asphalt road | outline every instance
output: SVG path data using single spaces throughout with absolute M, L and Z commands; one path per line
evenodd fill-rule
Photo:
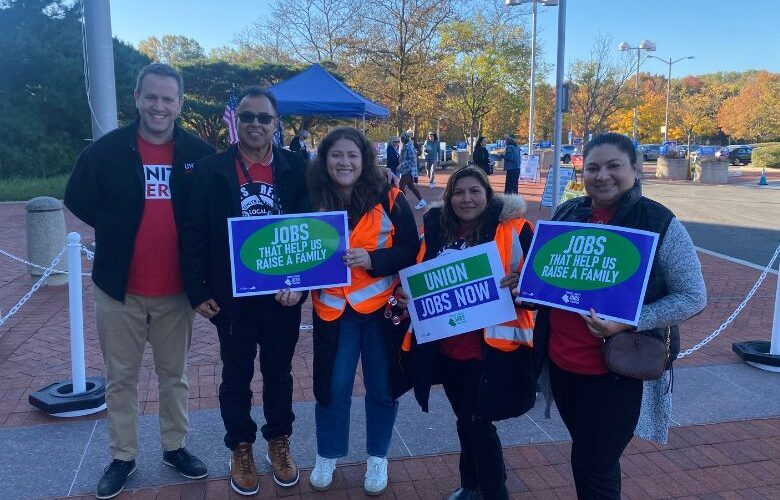
M 780 189 L 769 189 L 751 185 L 703 185 L 687 183 L 673 184 L 656 182 L 652 179 L 643 179 L 643 194 L 669 207 L 686 227 L 696 246 L 747 261 L 765 267 L 780 242 Z

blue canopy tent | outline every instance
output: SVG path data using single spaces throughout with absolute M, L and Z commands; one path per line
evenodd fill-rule
M 387 109 L 371 101 L 339 81 L 317 63 L 297 75 L 269 88 L 277 100 L 279 115 L 306 116 L 325 116 L 337 118 L 347 117 L 363 118 L 379 118 L 386 119 L 389 114 Z

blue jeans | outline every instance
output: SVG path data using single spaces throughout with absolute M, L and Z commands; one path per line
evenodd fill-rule
M 340 322 L 339 344 L 333 367 L 330 391 L 330 403 L 328 409 L 316 403 L 315 412 L 317 443 L 317 453 L 324 458 L 339 458 L 347 455 L 348 449 L 351 399 L 358 359 L 362 359 L 363 378 L 366 391 L 365 402 L 366 424 L 366 451 L 369 456 L 386 457 L 391 440 L 398 407 L 397 401 L 392 398 L 390 389 L 388 355 L 379 322 L 385 320 L 376 314 L 368 315 L 359 314 L 347 308 Z

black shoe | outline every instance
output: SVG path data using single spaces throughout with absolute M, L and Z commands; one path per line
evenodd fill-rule
M 183 447 L 177 450 L 163 452 L 163 461 L 164 464 L 175 469 L 183 476 L 190 479 L 200 479 L 206 477 L 208 473 L 206 466 L 202 461 L 189 452 L 186 448 Z
M 96 494 L 96 498 L 100 500 L 109 499 L 114 497 L 121 493 L 129 476 L 136 471 L 136 464 L 135 460 L 126 461 L 115 459 L 104 469 L 104 473 L 98 484 Z
M 450 495 L 447 500 L 482 500 L 483 497 L 479 489 L 474 490 L 466 489 L 461 487 Z

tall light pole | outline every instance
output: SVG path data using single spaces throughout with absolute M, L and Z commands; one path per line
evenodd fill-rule
M 694 59 L 694 56 L 687 56 L 679 58 L 675 60 L 669 59 L 670 60 L 663 59 L 653 55 L 648 55 L 648 57 L 656 59 L 665 63 L 668 65 L 667 88 L 666 104 L 665 113 L 664 131 L 663 136 L 663 141 L 667 143 L 668 137 L 668 122 L 670 98 L 670 89 L 671 75 L 672 65 L 684 60 L 690 59 Z
M 633 139 L 637 144 L 638 140 L 638 118 L 637 114 L 639 90 L 639 69 L 641 61 L 641 50 L 652 51 L 656 51 L 656 44 L 647 40 L 642 40 L 637 47 L 631 47 L 629 43 L 623 42 L 619 44 L 618 48 L 620 51 L 637 50 L 637 62 L 635 84 L 635 93 L 633 117 Z
M 537 8 L 537 4 L 540 3 L 545 6 L 554 6 L 558 5 L 558 0 L 505 0 L 505 6 L 515 6 L 530 3 L 532 4 L 532 33 L 531 56 L 530 96 L 529 113 L 528 155 L 531 155 L 533 151 L 534 135 L 535 84 L 535 75 L 536 65 L 535 60 L 536 56 Z

